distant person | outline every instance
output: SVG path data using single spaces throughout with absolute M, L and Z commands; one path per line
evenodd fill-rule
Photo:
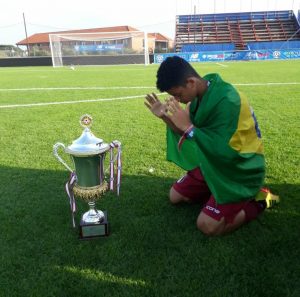
M 202 78 L 189 63 L 180 57 L 174 56 L 166 59 L 160 66 L 157 72 L 157 88 L 162 92 L 166 92 L 172 96 L 163 104 L 154 93 L 146 95 L 145 104 L 153 114 L 164 121 L 167 125 L 167 159 L 187 171 L 186 175 L 174 183 L 170 191 L 170 201 L 174 204 L 181 202 L 201 202 L 202 208 L 196 222 L 198 228 L 207 235 L 222 235 L 233 231 L 242 225 L 255 219 L 263 212 L 266 207 L 277 202 L 279 198 L 270 194 L 266 189 L 261 191 L 265 174 L 265 162 L 260 130 L 255 116 L 245 97 L 241 94 L 230 84 L 226 82 L 217 74 L 208 74 Z M 180 103 L 186 104 L 186 109 L 182 108 Z M 260 197 L 258 202 L 254 197 Z

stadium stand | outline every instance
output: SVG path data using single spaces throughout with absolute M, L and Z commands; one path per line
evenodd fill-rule
M 176 16 L 176 24 L 175 47 L 176 52 L 232 50 L 267 49 L 300 48 L 300 36 L 299 13 L 298 20 L 293 11 L 268 11 L 264 12 L 254 12 L 232 13 L 193 15 L 180 15 Z

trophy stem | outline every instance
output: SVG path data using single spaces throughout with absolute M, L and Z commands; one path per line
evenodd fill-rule
M 90 211 L 97 211 L 95 209 L 95 205 L 96 205 L 95 201 L 89 201 L 88 204 L 90 207 Z
M 84 213 L 82 220 L 86 223 L 95 223 L 102 222 L 104 219 L 104 214 L 101 210 L 97 210 L 95 207 L 95 201 L 89 201 L 88 203 L 90 208 L 88 212 Z

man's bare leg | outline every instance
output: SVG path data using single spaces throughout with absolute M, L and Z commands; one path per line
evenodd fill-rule
M 190 201 L 190 199 L 184 196 L 179 193 L 172 187 L 170 190 L 169 197 L 171 203 L 173 204 L 177 204 L 181 202 L 185 202 L 189 203 Z
M 212 236 L 223 235 L 231 232 L 237 229 L 241 226 L 246 222 L 246 218 L 245 211 L 241 210 L 242 211 L 238 212 L 234 219 L 232 223 L 226 223 L 224 217 L 219 221 L 214 219 L 203 212 L 201 211 L 197 219 L 197 225 L 198 229 L 202 231 L 204 234 Z

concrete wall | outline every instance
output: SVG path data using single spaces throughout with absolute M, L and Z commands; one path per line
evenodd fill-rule
M 13 67 L 32 66 L 52 66 L 52 61 L 51 57 L 26 57 L 24 58 L 1 58 L 0 61 L 0 67 Z
M 144 55 L 125 55 L 123 56 L 94 56 L 68 57 L 64 57 L 64 64 L 67 65 L 109 65 L 132 64 L 144 64 Z M 13 67 L 34 66 L 52 66 L 52 61 L 51 57 L 27 57 L 25 58 L 6 58 L 0 59 L 0 67 Z M 153 55 L 149 55 L 150 63 L 153 63 L 154 59 Z

